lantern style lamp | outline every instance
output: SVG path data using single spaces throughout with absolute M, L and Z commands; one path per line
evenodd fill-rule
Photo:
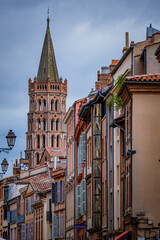
M 8 164 L 9 165 L 6 159 L 5 157 L 1 164 L 1 166 L 3 174 L 5 174 L 8 168 Z
M 15 143 L 16 137 L 13 131 L 11 129 L 8 133 L 7 137 L 6 135 L 7 143 L 10 149 L 12 149 L 14 147 Z

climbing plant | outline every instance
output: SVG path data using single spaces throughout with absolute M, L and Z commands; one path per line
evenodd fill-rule
M 114 93 L 111 97 L 109 101 L 107 103 L 108 106 L 112 106 L 114 110 L 119 111 L 117 110 L 122 109 L 124 104 L 122 98 L 119 96 L 117 96 L 118 92 L 120 89 L 125 79 L 125 76 L 124 75 L 120 75 L 117 78 L 116 82 L 115 80 L 115 88 Z

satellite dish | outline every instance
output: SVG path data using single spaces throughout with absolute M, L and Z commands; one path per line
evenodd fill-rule
M 20 166 L 23 167 L 24 165 L 25 164 L 21 163 Z
M 24 169 L 24 170 L 28 170 L 28 168 L 25 164 Z

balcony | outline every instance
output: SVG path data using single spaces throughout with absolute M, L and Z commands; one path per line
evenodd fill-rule
M 46 220 L 47 221 L 52 221 L 52 212 L 51 211 L 47 211 Z
M 23 223 L 24 221 L 24 214 L 17 217 L 17 224 Z

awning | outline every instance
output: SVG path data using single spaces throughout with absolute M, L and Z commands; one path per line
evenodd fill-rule
M 115 240 L 122 239 L 120 238 L 125 235 L 130 231 L 125 231 L 127 232 L 124 232 L 116 238 L 115 239 Z

